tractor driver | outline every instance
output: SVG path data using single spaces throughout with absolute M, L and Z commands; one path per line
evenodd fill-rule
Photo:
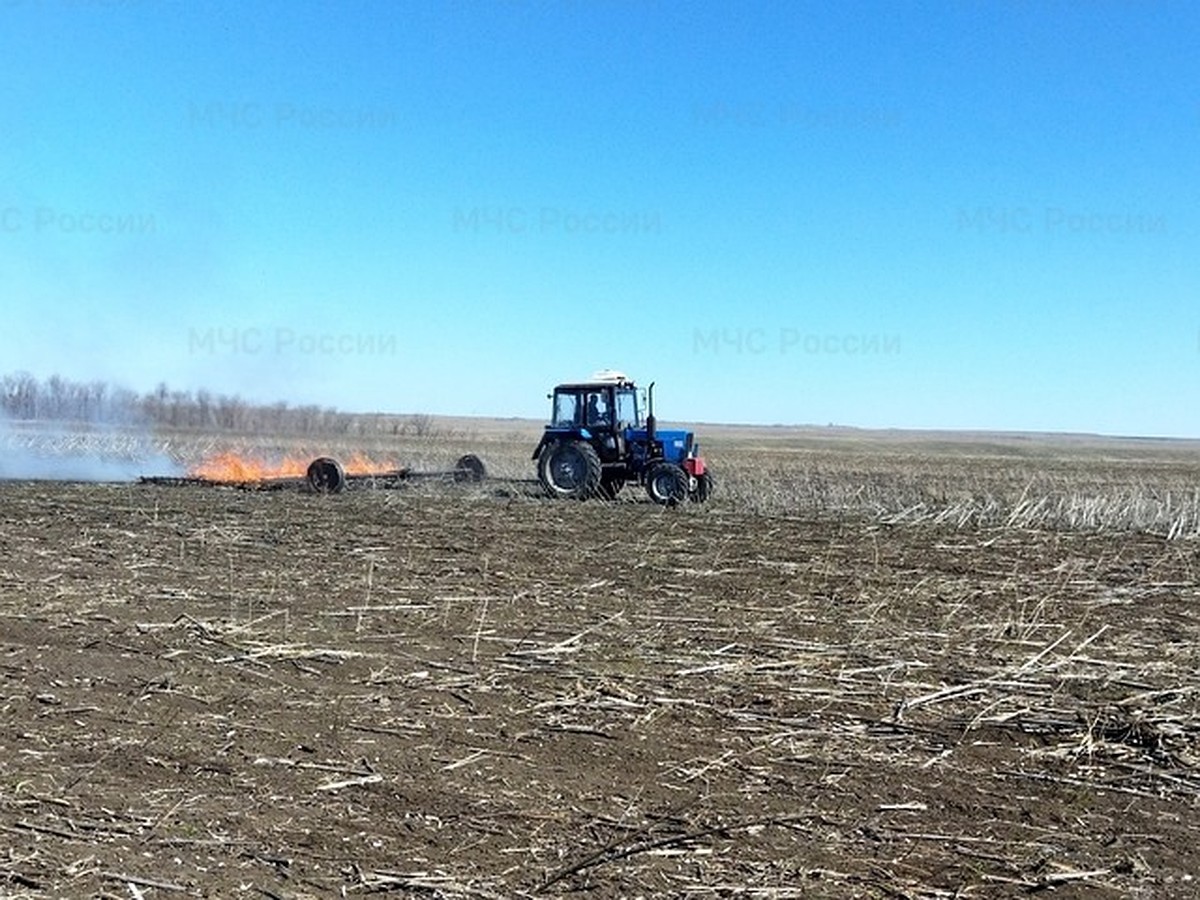
M 602 394 L 596 393 L 589 393 L 587 401 L 587 424 L 592 425 L 606 425 L 610 424 L 609 415 L 606 402 Z

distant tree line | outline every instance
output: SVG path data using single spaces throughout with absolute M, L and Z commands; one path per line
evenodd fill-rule
M 244 434 L 407 434 L 426 435 L 433 431 L 433 417 L 425 414 L 407 416 L 349 413 L 315 405 L 292 406 L 283 401 L 265 405 L 251 403 L 236 395 L 215 394 L 207 390 L 174 390 L 161 382 L 153 391 L 141 393 L 103 381 L 80 382 L 53 375 L 41 381 L 25 371 L 0 376 L 0 417 L 34 423 L 58 422 L 99 426 L 125 426 L 188 431 L 233 432 Z

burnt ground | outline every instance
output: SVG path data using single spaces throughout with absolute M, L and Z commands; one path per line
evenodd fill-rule
M 848 518 L 756 516 L 719 504 L 665 511 L 644 503 L 553 503 L 473 487 L 350 493 L 335 497 L 219 489 L 8 483 L 0 488 L 0 896 L 323 898 L 389 892 L 400 896 L 791 897 L 1195 896 L 1200 875 L 1200 729 L 1197 716 L 1200 546 L 1145 535 L 877 524 Z

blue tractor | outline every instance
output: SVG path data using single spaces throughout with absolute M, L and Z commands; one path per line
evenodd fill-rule
M 531 457 L 537 464 L 538 480 L 549 497 L 583 499 L 594 497 L 613 499 L 627 483 L 641 484 L 654 502 L 671 507 L 684 502 L 705 502 L 712 493 L 713 482 L 692 431 L 658 429 L 653 411 L 653 382 L 645 394 L 645 403 L 636 385 L 621 372 L 602 371 L 586 382 L 561 384 L 554 388 L 550 421 Z M 643 420 L 642 405 L 648 410 Z

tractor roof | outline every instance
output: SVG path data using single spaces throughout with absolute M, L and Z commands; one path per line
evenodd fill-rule
M 635 388 L 636 386 L 633 381 L 627 380 L 618 381 L 610 380 L 601 381 L 566 383 L 557 385 L 554 390 L 569 392 L 577 391 L 598 390 L 610 387 L 627 388 Z
M 634 383 L 624 372 L 613 369 L 599 369 L 586 381 L 566 383 L 558 385 L 556 389 L 598 388 L 613 385 L 621 387 L 633 387 Z
M 624 388 L 635 388 L 634 382 L 623 371 L 612 369 L 600 369 L 593 374 L 588 381 L 566 383 L 556 386 L 555 391 L 593 390 L 613 386 Z

